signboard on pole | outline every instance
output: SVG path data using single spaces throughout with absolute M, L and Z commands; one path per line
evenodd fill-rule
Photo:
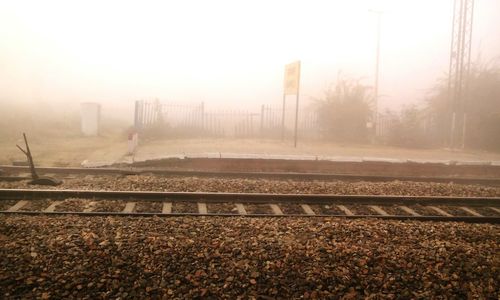
M 284 95 L 297 95 L 299 90 L 300 72 L 300 61 L 296 61 L 285 66 L 284 87 Z
M 299 96 L 300 76 L 300 60 L 286 65 L 285 64 L 284 84 L 283 102 L 282 123 L 282 140 L 284 140 L 285 128 L 285 101 L 287 95 L 296 95 L 296 110 L 295 119 L 294 142 L 294 147 L 296 147 L 297 143 L 298 119 Z

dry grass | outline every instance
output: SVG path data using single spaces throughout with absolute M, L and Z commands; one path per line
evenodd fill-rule
M 63 138 L 52 137 L 43 139 L 30 140 L 30 146 L 36 166 L 79 166 L 81 162 L 87 159 L 98 160 L 104 160 L 109 159 L 113 161 L 126 153 L 126 141 L 121 141 L 114 137 L 71 137 Z M 4 141 L 0 142 L 0 164 L 10 164 L 14 161 L 22 160 L 26 160 L 25 156 L 20 150 L 15 147 L 16 143 L 24 147 L 24 143 L 21 139 L 17 141 Z
M 102 160 L 110 159 L 114 161 L 126 153 L 126 137 L 124 133 L 126 126 L 123 122 L 115 121 L 105 117 L 101 125 L 102 136 L 96 137 L 83 137 L 80 131 L 79 103 L 74 103 L 60 106 L 41 103 L 0 103 L 0 164 L 10 164 L 14 161 L 27 159 L 23 153 L 16 148 L 16 143 L 25 148 L 21 133 L 26 132 L 35 163 L 40 166 L 79 166 L 84 159 Z

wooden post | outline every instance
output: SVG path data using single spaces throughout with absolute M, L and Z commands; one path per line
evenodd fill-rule
M 26 147 L 26 151 L 25 151 L 20 147 L 17 145 L 16 145 L 20 150 L 26 154 L 28 161 L 30 169 L 32 175 L 32 179 L 35 180 L 39 178 L 39 177 L 36 172 L 32 156 L 30 150 L 25 133 L 23 133 L 23 137 L 25 142 Z

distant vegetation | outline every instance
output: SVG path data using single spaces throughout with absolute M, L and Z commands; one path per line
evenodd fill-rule
M 380 114 L 380 136 L 376 139 L 380 143 L 396 146 L 416 148 L 447 147 L 450 134 L 450 99 L 448 95 L 448 80 L 445 78 L 438 81 L 432 89 L 428 98 L 419 105 L 411 105 L 404 107 L 400 112 L 388 111 Z M 353 142 L 360 143 L 372 141 L 373 132 L 367 125 L 372 121 L 373 109 L 370 105 L 373 98 L 368 87 L 355 80 L 340 79 L 336 84 L 335 88 L 327 90 L 322 98 L 316 100 L 320 126 L 325 139 L 337 142 Z M 500 151 L 500 67 L 493 65 L 482 65 L 476 64 L 472 69 L 470 74 L 469 93 L 465 96 L 467 114 L 465 146 L 469 149 L 491 150 Z
M 381 119 L 385 124 L 385 128 L 380 139 L 381 142 L 394 146 L 413 148 L 427 148 L 441 146 L 432 139 L 433 134 L 427 124 L 428 120 L 424 118 L 426 110 L 418 107 L 418 106 L 414 104 L 403 107 L 399 113 L 388 111 L 381 115 Z
M 331 141 L 340 142 L 354 142 L 358 143 L 367 142 L 370 130 L 367 126 L 367 122 L 371 121 L 372 111 L 369 104 L 371 100 L 369 92 L 370 88 L 361 84 L 359 80 L 340 79 L 337 83 L 334 88 L 327 90 L 322 98 L 316 100 L 319 124 L 322 129 L 322 133 L 325 138 Z
M 473 148 L 491 150 L 500 150 L 500 66 L 488 65 L 475 65 L 471 70 L 469 94 L 466 98 L 467 126 L 466 141 L 466 147 Z M 449 127 L 444 116 L 448 110 L 447 83 L 441 80 L 434 90 L 434 95 L 428 99 L 428 105 L 433 123 L 431 124 L 432 128 L 436 132 L 438 141 L 446 139 L 447 131 L 441 129 Z
M 448 81 L 446 77 L 438 81 L 421 108 L 414 106 L 406 107 L 392 120 L 387 140 L 389 144 L 412 147 L 447 147 L 450 136 L 450 99 L 448 95 Z M 465 109 L 467 114 L 465 144 L 465 148 L 472 149 L 491 150 L 500 151 L 500 67 L 496 66 L 475 65 L 471 70 L 469 82 L 469 92 L 465 97 Z M 462 126 L 457 129 L 462 131 Z

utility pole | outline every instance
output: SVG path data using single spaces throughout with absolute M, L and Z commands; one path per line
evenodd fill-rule
M 299 61 L 298 67 L 299 71 L 298 72 L 297 78 L 297 82 L 296 103 L 295 119 L 294 138 L 294 145 L 295 149 L 297 146 L 298 130 L 298 126 L 299 118 L 298 120 L 299 108 L 299 100 L 300 80 L 300 63 Z
M 448 144 L 451 149 L 458 147 L 464 148 L 466 143 L 468 98 L 471 58 L 472 35 L 474 4 L 474 0 L 455 0 L 453 7 L 452 34 L 450 54 L 448 85 L 449 120 L 450 124 L 449 139 Z
M 380 132 L 378 124 L 379 122 L 378 118 L 379 118 L 378 110 L 379 86 L 379 71 L 380 51 L 381 29 L 381 23 L 382 11 L 374 10 L 368 10 L 377 15 L 377 30 L 376 53 L 375 73 L 374 96 L 374 108 L 373 125 L 375 130 L 374 132 L 375 136 L 378 136 Z

